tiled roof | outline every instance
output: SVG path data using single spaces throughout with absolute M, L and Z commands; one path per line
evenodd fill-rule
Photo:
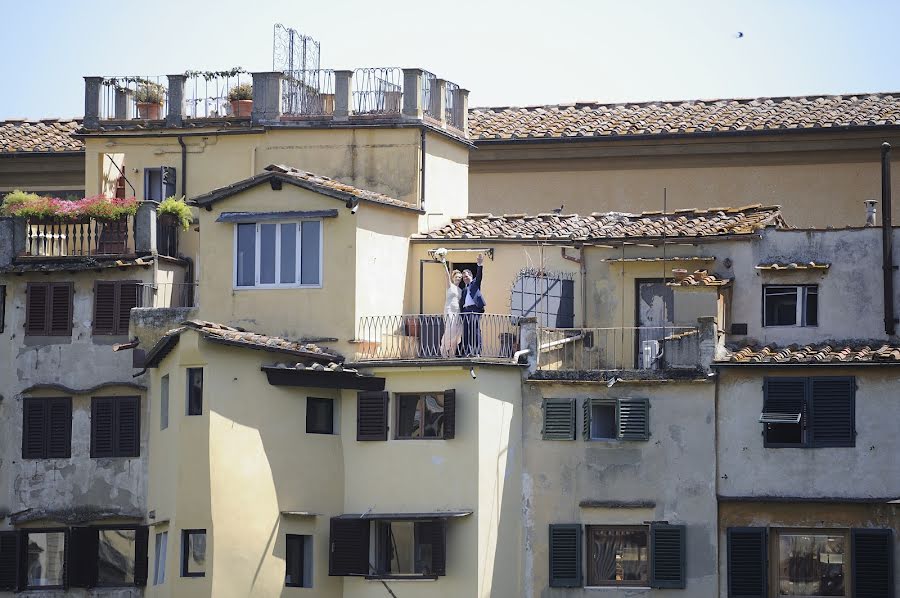
M 494 216 L 490 214 L 473 214 L 461 219 L 453 219 L 450 224 L 424 234 L 414 235 L 418 239 L 440 239 L 444 240 L 465 239 L 580 240 L 675 237 L 705 237 L 749 234 L 768 226 L 786 227 L 778 206 L 763 207 L 758 204 L 739 208 L 713 208 L 705 210 L 678 210 L 672 213 L 646 212 L 639 214 L 613 213 L 594 213 L 589 216 L 551 214 Z
M 289 369 L 310 371 L 358 373 L 357 369 L 346 367 L 339 363 L 334 362 L 330 362 L 327 364 L 317 363 L 308 364 L 299 362 L 293 364 L 279 363 L 275 363 L 273 367 L 280 369 Z
M 683 278 L 667 283 L 667 286 L 678 288 L 705 287 L 719 287 L 727 285 L 731 283 L 732 279 L 724 279 L 714 274 L 710 274 L 705 270 L 698 270 L 693 273 L 688 275 Z
M 471 108 L 468 119 L 470 138 L 477 140 L 564 138 L 608 138 L 681 134 L 723 134 L 791 130 L 818 130 L 845 127 L 854 128 L 900 126 L 900 92 L 852 95 L 703 100 L 612 104 L 582 103 L 529 107 Z
M 302 181 L 319 188 L 344 193 L 362 200 L 401 207 L 414 208 L 415 206 L 407 202 L 396 199 L 380 193 L 359 188 L 337 181 L 328 177 L 315 174 L 284 165 L 274 164 L 265 167 L 266 171 L 284 174 Z
M 81 140 L 72 136 L 81 126 L 81 120 L 68 120 L 46 119 L 37 121 L 15 120 L 0 121 L 0 153 L 31 153 L 44 152 L 50 153 L 65 152 L 84 152 L 84 145 Z
M 754 267 L 758 270 L 775 271 L 812 270 L 828 270 L 831 264 L 811 261 L 809 262 L 792 262 L 788 263 L 784 262 L 775 262 L 761 263 Z
M 847 343 L 833 342 L 800 346 L 795 344 L 785 347 L 779 347 L 774 345 L 734 347 L 728 354 L 726 358 L 718 361 L 725 363 L 744 364 L 789 364 L 856 363 L 900 363 L 900 346 L 879 341 L 871 343 Z
M 17 257 L 15 262 L 1 269 L 0 272 L 9 273 L 42 272 L 73 272 L 115 268 L 148 267 L 153 265 L 154 258 L 150 256 L 131 258 L 119 258 L 115 257 L 107 258 L 100 256 L 85 256 L 73 257 L 46 258 L 40 257 Z
M 212 322 L 200 320 L 187 320 L 181 325 L 195 330 L 207 339 L 233 345 L 256 349 L 275 351 L 314 359 L 315 361 L 336 362 L 344 361 L 341 356 L 311 343 L 307 343 L 251 332 L 239 327 L 232 327 Z
M 631 257 L 603 258 L 599 261 L 611 263 L 647 263 L 670 262 L 689 262 L 694 261 L 709 262 L 716 261 L 716 258 L 711 256 L 686 256 L 664 257 L 658 256 L 656 257 Z

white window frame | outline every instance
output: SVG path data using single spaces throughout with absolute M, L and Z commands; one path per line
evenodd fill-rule
M 154 549 L 155 555 L 154 559 L 155 565 L 153 581 L 153 586 L 162 585 L 166 582 L 166 567 L 167 549 L 168 529 L 155 533 L 155 544 Z
M 233 290 L 275 289 L 296 288 L 322 288 L 324 277 L 324 221 L 320 219 L 312 219 L 290 220 L 268 220 L 261 222 L 235 222 L 233 228 L 233 273 L 232 278 Z M 261 240 L 260 229 L 261 224 L 276 224 L 275 249 L 275 269 L 276 277 L 280 276 L 281 268 L 281 224 L 295 224 L 297 228 L 296 246 L 297 248 L 295 274 L 295 283 L 260 283 Z M 318 265 L 319 281 L 315 284 L 300 284 L 301 277 L 302 253 L 302 226 L 303 222 L 319 222 L 319 261 Z M 238 285 L 238 229 L 240 224 L 255 224 L 255 258 L 254 285 Z
M 819 288 L 817 284 L 787 284 L 783 285 L 775 284 L 763 286 L 763 327 L 769 328 L 786 327 L 818 327 L 818 324 L 807 324 L 806 302 L 809 289 L 815 289 L 817 311 L 819 306 L 818 300 L 819 294 L 818 292 Z M 775 288 L 793 288 L 797 291 L 796 324 L 771 324 L 766 320 L 767 306 L 766 301 L 768 296 L 766 290 Z

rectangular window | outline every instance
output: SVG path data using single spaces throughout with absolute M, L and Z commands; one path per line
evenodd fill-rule
M 140 397 L 93 397 L 91 403 L 91 458 L 140 457 Z
M 769 448 L 792 447 L 855 447 L 855 378 L 849 377 L 786 378 L 778 377 L 769 377 L 764 380 L 764 400 L 759 422 L 764 424 L 764 446 Z
M 374 530 L 375 554 L 376 558 L 374 576 L 383 577 L 430 577 L 442 574 L 437 572 L 438 560 L 445 551 L 444 541 L 444 520 L 437 521 L 376 521 Z
M 583 436 L 585 440 L 648 440 L 650 436 L 649 421 L 650 400 L 643 398 L 622 398 L 618 399 L 586 399 L 583 403 Z
M 163 430 L 168 427 L 169 415 L 169 374 L 162 376 L 160 383 L 160 429 Z
M 397 439 L 416 439 L 427 438 L 440 439 L 444 438 L 444 424 L 445 418 L 444 397 L 443 393 L 425 393 L 421 394 L 397 394 Z
M 183 577 L 204 577 L 206 570 L 206 558 L 207 538 L 205 529 L 182 530 L 182 547 L 181 570 Z
M 154 566 L 154 580 L 153 585 L 161 585 L 165 583 L 165 575 L 167 544 L 168 533 L 165 531 L 156 533 Z
M 63 282 L 59 283 L 28 283 L 26 289 L 26 311 L 25 336 L 71 336 L 72 332 L 74 287 L 72 282 Z
M 162 167 L 144 169 L 144 199 L 158 202 L 168 197 L 176 195 L 176 168 L 164 166 Z
M 286 554 L 285 559 L 286 563 L 285 586 L 292 587 L 301 587 L 312 588 L 312 536 L 286 534 Z
M 28 589 L 41 588 L 62 588 L 64 583 L 66 544 L 66 533 L 62 530 L 56 531 L 26 532 L 24 536 L 26 559 L 26 567 L 25 584 Z
M 117 587 L 135 585 L 136 529 L 99 529 L 98 558 L 98 586 Z
M 649 586 L 649 528 L 642 526 L 588 526 L 586 531 L 588 554 L 587 584 L 591 586 L 625 586 L 629 585 L 642 586 Z
M 197 415 L 202 415 L 203 409 L 203 368 L 187 368 L 187 398 L 186 413 L 188 416 Z
M 307 433 L 322 434 L 334 434 L 334 403 L 333 399 L 307 397 L 306 426 Z
M 849 577 L 848 558 L 849 539 L 846 532 L 829 532 L 818 530 L 808 532 L 799 532 L 791 530 L 779 530 L 777 534 L 777 569 L 776 580 L 779 596 L 800 596 L 807 597 L 846 596 L 845 579 Z
M 818 326 L 818 292 L 817 285 L 798 285 L 796 286 L 763 286 L 763 292 L 764 326 Z
M 322 235 L 322 222 L 317 220 L 308 220 L 300 222 L 266 223 L 240 223 L 235 226 L 235 287 L 261 287 L 266 288 L 316 286 L 321 285 Z
M 127 335 L 129 326 L 130 314 L 131 309 L 141 305 L 141 284 L 136 281 L 95 281 L 93 323 L 92 330 L 94 335 Z
M 23 398 L 23 438 L 22 457 L 26 459 L 47 458 L 69 458 L 71 453 L 72 403 L 70 396 L 62 398 Z

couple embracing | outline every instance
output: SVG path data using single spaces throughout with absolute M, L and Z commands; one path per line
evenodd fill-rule
M 483 255 L 479 254 L 477 258 L 477 271 L 474 277 L 469 269 L 461 271 L 457 270 L 450 271 L 445 261 L 448 278 L 448 287 L 446 293 L 444 312 L 445 325 L 441 343 L 441 354 L 445 357 L 472 357 L 480 355 L 482 347 L 480 324 L 480 319 L 485 310 L 486 305 L 480 289 L 483 275 Z

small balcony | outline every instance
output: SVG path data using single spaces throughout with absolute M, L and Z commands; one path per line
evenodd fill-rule
M 134 217 L 130 216 L 118 220 L 112 221 L 103 221 L 91 218 L 72 222 L 35 219 L 24 219 L 25 238 L 24 243 L 24 251 L 20 257 L 72 257 L 130 255 L 135 255 L 134 232 Z

